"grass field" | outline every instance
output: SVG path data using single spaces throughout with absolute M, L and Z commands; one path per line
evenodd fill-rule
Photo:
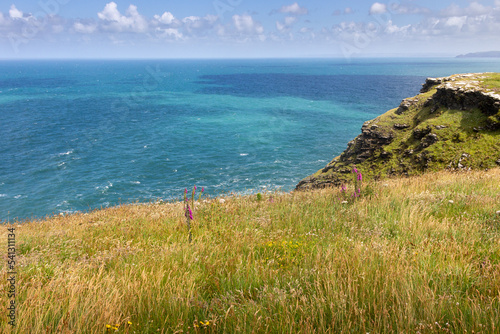
M 7 323 L 7 226 L 3 226 L 0 235 L 2 251 L 0 333 L 370 333 L 500 333 L 500 213 L 500 168 L 485 172 L 434 173 L 412 178 L 392 179 L 364 185 L 361 197 L 344 201 L 339 188 L 280 194 L 263 194 L 260 200 L 255 196 L 231 196 L 197 201 L 192 224 L 193 241 L 189 243 L 182 203 L 154 203 L 147 205 L 131 205 L 13 225 L 16 237 L 16 319 L 17 325 L 14 330 Z

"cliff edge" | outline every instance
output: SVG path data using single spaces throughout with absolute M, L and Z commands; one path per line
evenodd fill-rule
M 362 172 L 365 179 L 379 179 L 384 177 L 417 175 L 427 171 L 434 171 L 442 169 L 487 169 L 500 165 L 500 73 L 472 73 L 440 78 L 428 78 L 424 84 L 420 94 L 403 100 L 399 106 L 374 119 L 363 124 L 360 135 L 350 142 L 347 149 L 322 169 L 304 179 L 296 187 L 297 191 L 328 186 L 338 186 L 352 179 L 351 171 L 354 164 Z

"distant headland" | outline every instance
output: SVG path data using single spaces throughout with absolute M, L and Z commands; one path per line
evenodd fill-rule
M 464 54 L 456 56 L 456 58 L 500 58 L 500 51 L 489 51 L 487 52 L 480 52 Z

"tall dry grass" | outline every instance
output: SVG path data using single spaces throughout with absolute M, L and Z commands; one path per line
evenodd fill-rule
M 217 199 L 197 203 L 192 229 L 193 241 L 189 244 L 182 203 L 130 205 L 15 225 L 17 240 L 17 326 L 13 330 L 7 324 L 7 311 L 0 312 L 0 332 L 8 333 L 310 333 L 500 333 L 500 215 L 500 169 L 485 172 L 450 173 L 444 172 L 414 178 L 389 180 L 366 185 L 362 197 L 343 205 L 339 189 L 287 194 L 267 194 L 259 201 L 256 196 L 227 197 L 223 204 Z M 1 264 L 0 281 L 7 282 L 6 255 Z M 7 248 L 7 226 L 1 231 L 0 244 Z M 6 286 L 2 284 L 0 305 L 7 305 Z

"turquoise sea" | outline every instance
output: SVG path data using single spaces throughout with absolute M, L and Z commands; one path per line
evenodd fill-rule
M 0 61 L 0 221 L 23 219 L 98 208 L 139 201 L 181 199 L 185 187 L 204 186 L 209 197 L 230 192 L 241 193 L 280 189 L 288 192 L 304 177 L 316 171 L 345 149 L 348 142 L 359 134 L 362 123 L 398 106 L 403 98 L 416 95 L 426 77 L 446 76 L 454 73 L 500 71 L 500 62 L 496 59 L 388 59 L 220 60 L 134 60 Z

